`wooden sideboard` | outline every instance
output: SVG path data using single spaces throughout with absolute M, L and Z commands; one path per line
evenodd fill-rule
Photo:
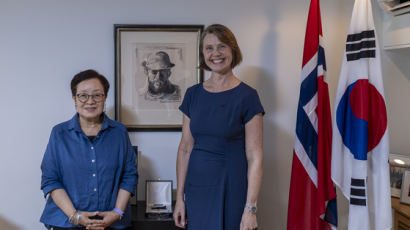
M 148 218 L 145 215 L 145 201 L 137 201 L 137 205 L 131 205 L 132 225 L 132 230 L 184 230 L 180 228 L 179 228 L 174 225 L 173 217 L 156 219 Z
M 410 205 L 401 203 L 399 198 L 391 197 L 392 207 L 394 211 L 394 230 L 410 230 Z

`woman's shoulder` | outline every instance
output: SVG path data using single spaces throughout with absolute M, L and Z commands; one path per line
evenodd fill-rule
M 104 115 L 104 123 L 107 123 L 107 126 L 109 126 L 120 130 L 121 131 L 127 132 L 127 130 L 126 126 L 122 123 L 118 121 L 110 119 L 107 115 Z M 103 127 L 105 126 L 103 123 Z
M 57 132 L 57 133 L 70 129 L 70 128 L 75 126 L 74 125 L 75 120 L 74 120 L 76 116 L 74 116 L 74 117 L 68 120 L 55 125 L 54 126 L 52 129 L 52 132 Z
M 196 91 L 201 88 L 203 83 L 201 82 L 199 83 L 198 83 L 187 88 L 187 92 L 190 91 L 191 92 Z
M 198 83 L 187 88 L 185 94 L 186 95 L 190 95 L 194 94 L 199 91 L 199 90 L 202 86 L 202 82 L 201 82 L 199 83 Z
M 110 125 L 113 127 L 120 129 L 122 131 L 127 131 L 127 130 L 126 126 L 122 123 L 118 121 L 112 120 L 108 118 L 109 120 Z
M 243 81 L 242 80 L 239 86 L 238 86 L 240 91 L 242 95 L 247 95 L 245 96 L 253 95 L 257 94 L 257 90 L 255 89 L 254 88 Z

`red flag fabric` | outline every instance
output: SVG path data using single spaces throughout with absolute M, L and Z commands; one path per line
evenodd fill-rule
M 321 46 L 322 32 L 319 0 L 311 0 L 305 38 L 300 92 L 297 116 L 296 132 L 292 166 L 292 173 L 290 185 L 287 230 L 321 230 L 330 229 L 337 225 L 336 195 L 333 183 L 331 179 L 331 156 L 332 130 L 328 86 L 326 79 L 326 70 L 325 53 L 323 47 Z

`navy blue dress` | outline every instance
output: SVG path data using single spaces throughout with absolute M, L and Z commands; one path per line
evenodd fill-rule
M 239 230 L 247 193 L 247 160 L 245 152 L 245 124 L 257 114 L 264 112 L 256 90 L 242 82 L 238 86 L 232 89 L 217 93 L 206 91 L 201 83 L 188 88 L 181 106 L 179 108 L 184 114 L 190 118 L 190 129 L 195 142 L 189 161 L 185 187 L 185 200 L 188 224 L 188 230 Z

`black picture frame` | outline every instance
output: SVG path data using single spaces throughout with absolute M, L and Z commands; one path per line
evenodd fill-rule
M 115 119 L 123 123 L 129 131 L 182 131 L 182 114 L 178 108 L 188 87 L 203 81 L 204 75 L 203 70 L 199 69 L 199 44 L 204 25 L 171 25 L 165 24 L 161 25 L 139 24 L 114 24 L 115 56 Z M 168 81 L 153 80 L 153 74 L 159 72 L 166 74 Z M 166 84 L 169 87 L 161 87 Z

